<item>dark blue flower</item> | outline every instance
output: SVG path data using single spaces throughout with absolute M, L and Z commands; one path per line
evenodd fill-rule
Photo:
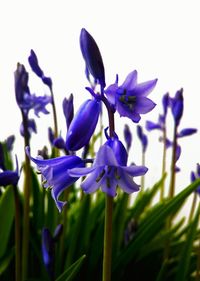
M 103 89 L 105 86 L 105 74 L 103 62 L 99 49 L 94 39 L 89 33 L 86 29 L 82 28 L 80 35 L 80 46 L 82 54 L 86 64 L 87 73 L 89 72 L 93 77 L 101 86 Z
M 130 118 L 133 122 L 138 123 L 141 118 L 140 114 L 144 114 L 149 112 L 155 107 L 155 103 L 147 97 L 156 85 L 157 79 L 142 83 L 138 84 L 137 81 L 137 71 L 135 70 L 129 74 L 124 82 L 121 86 L 118 86 L 118 81 L 108 87 L 105 92 L 110 103 L 114 105 L 120 116 L 124 116 Z
M 125 123 L 124 130 L 124 138 L 126 143 L 126 147 L 127 151 L 129 151 L 132 143 L 132 136 L 129 126 L 126 124 Z
M 178 126 L 180 122 L 181 118 L 183 114 L 183 90 L 181 87 L 181 89 L 177 91 L 174 98 L 171 98 L 171 107 L 172 113 L 176 126 Z
M 65 117 L 67 128 L 68 129 L 72 120 L 73 120 L 74 114 L 73 98 L 73 94 L 71 94 L 68 99 L 66 98 L 65 97 L 62 104 L 63 108 L 63 112 Z
M 16 158 L 16 169 L 17 170 L 13 171 L 8 170 L 0 171 L 0 186 L 4 186 L 4 187 L 8 185 L 12 185 L 16 186 L 19 180 L 20 176 L 18 165 L 17 156 Z
M 139 185 L 133 181 L 133 177 L 143 175 L 147 172 L 147 168 L 143 166 L 138 166 L 134 165 L 127 167 L 127 156 L 125 152 L 125 148 L 115 135 L 114 139 L 110 139 L 101 147 L 97 153 L 96 158 L 92 166 L 93 167 L 81 168 L 76 168 L 69 170 L 69 175 L 79 177 L 89 174 L 86 178 L 82 183 L 81 186 L 85 193 L 90 193 L 95 192 L 99 187 L 104 192 L 113 197 L 116 195 L 116 190 L 118 186 L 124 191 L 129 194 L 135 192 L 139 190 Z
M 37 133 L 37 129 L 36 124 L 34 119 L 29 119 L 27 120 L 28 134 L 29 134 L 28 136 L 30 139 L 32 132 Z M 24 138 L 24 127 L 23 123 L 21 123 L 20 128 L 20 133 Z
M 71 151 L 75 151 L 83 147 L 87 144 L 88 144 L 90 139 L 92 135 L 95 130 L 101 110 L 101 104 L 99 100 L 95 99 L 89 99 L 83 103 L 74 117 L 70 125 L 67 133 L 66 142 L 66 146 L 67 150 Z
M 143 153 L 146 151 L 148 143 L 148 139 L 146 134 L 144 134 L 142 127 L 139 125 L 137 125 L 137 134 L 139 139 L 140 139 L 142 146 Z
M 47 85 L 51 90 L 52 87 L 52 81 L 50 77 L 46 77 L 43 72 L 39 65 L 37 57 L 34 51 L 32 50 L 31 49 L 30 56 L 28 58 L 29 63 L 33 72 L 39 77 L 42 79 L 43 83 Z
M 184 128 L 186 129 L 182 129 L 177 135 L 178 138 L 183 138 L 181 137 L 189 136 L 197 132 L 197 129 L 193 128 Z
M 68 172 L 68 170 L 77 167 L 84 167 L 85 165 L 83 161 L 77 156 L 63 156 L 51 159 L 46 159 L 44 160 L 38 157 L 39 158 L 34 158 L 30 156 L 30 152 L 28 147 L 27 146 L 26 151 L 26 152 L 29 157 L 37 166 L 38 171 L 41 173 L 44 179 L 44 187 L 47 188 L 51 188 L 51 194 L 54 200 L 59 211 L 61 212 L 62 209 L 66 202 L 59 201 L 59 197 L 62 192 L 68 187 L 74 183 L 78 178 L 79 177 L 71 177 Z

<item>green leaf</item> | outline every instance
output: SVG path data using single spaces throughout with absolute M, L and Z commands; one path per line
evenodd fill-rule
M 11 229 L 13 222 L 15 210 L 14 205 L 13 186 L 7 186 L 5 190 L 5 191 L 0 198 L 0 220 L 1 224 L 0 233 L 0 258 L 3 257 L 6 251 L 8 242 L 9 241 Z
M 7 254 L 6 252 L 6 256 L 1 259 L 0 260 L 0 275 L 6 270 L 14 256 L 14 246 Z
M 55 280 L 58 281 L 69 281 L 73 280 L 75 276 L 76 276 L 80 269 L 84 260 L 86 257 L 86 255 L 84 255 L 82 256 L 68 268 Z
M 155 210 L 149 217 L 149 218 L 145 219 L 145 223 L 141 225 L 136 233 L 135 239 L 131 241 L 125 249 L 124 249 L 116 260 L 114 264 L 113 270 L 116 271 L 124 265 L 128 263 L 141 251 L 142 247 L 145 247 L 145 243 L 149 243 L 150 240 L 156 236 L 162 227 L 168 217 L 171 216 L 178 206 L 180 207 L 181 203 L 183 204 L 185 200 L 197 187 L 200 183 L 200 179 L 198 179 L 173 198 L 159 205 Z
M 188 280 L 187 276 L 191 258 L 192 247 L 194 242 L 195 235 L 197 230 L 198 223 L 200 211 L 200 205 L 199 207 L 196 214 L 194 219 L 190 226 L 190 228 L 185 239 L 185 243 L 183 248 L 181 254 L 178 265 L 177 270 L 175 281 L 180 281 L 178 280 L 184 281 Z

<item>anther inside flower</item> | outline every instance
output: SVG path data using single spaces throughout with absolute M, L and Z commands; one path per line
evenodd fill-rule
M 92 167 L 80 168 L 74 168 L 69 170 L 68 172 L 70 176 L 77 177 L 88 175 L 81 185 L 81 186 L 85 193 L 94 193 L 99 187 L 104 192 L 113 197 L 117 195 L 116 190 L 118 186 L 124 191 L 129 194 L 135 192 L 139 190 L 139 185 L 133 181 L 133 177 L 143 175 L 147 172 L 147 168 L 143 166 L 139 166 L 133 165 L 127 167 L 127 155 L 124 155 L 126 151 L 122 143 L 118 139 L 116 135 L 112 140 L 111 138 L 98 150 L 97 155 Z
M 110 103 L 114 105 L 120 116 L 124 116 L 130 118 L 133 122 L 138 123 L 141 118 L 139 114 L 145 114 L 152 110 L 155 106 L 155 103 L 151 100 L 146 97 L 153 90 L 157 83 L 157 79 L 138 84 L 137 83 L 137 71 L 135 70 L 129 74 L 122 85 L 118 87 L 118 79 L 116 79 L 116 82 L 108 87 L 105 91 L 105 93 Z

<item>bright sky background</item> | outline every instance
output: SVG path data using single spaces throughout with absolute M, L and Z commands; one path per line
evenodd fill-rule
M 51 0 L 29 1 L 11 1 L 7 0 L 0 3 L 0 112 L 1 127 L 0 132 L 0 140 L 4 140 L 8 135 L 16 133 L 16 140 L 14 149 L 20 159 L 23 159 L 23 141 L 19 133 L 19 126 L 21 122 L 21 116 L 15 100 L 13 75 L 17 62 L 23 63 L 30 74 L 30 85 L 31 91 L 39 95 L 48 94 L 47 90 L 36 76 L 31 72 L 27 59 L 31 49 L 35 51 L 38 57 L 40 65 L 46 75 L 52 77 L 58 114 L 59 128 L 65 137 L 65 123 L 62 111 L 62 101 L 64 97 L 68 97 L 70 93 L 74 93 L 76 109 L 89 95 L 84 89 L 88 84 L 84 74 L 84 64 L 79 46 L 79 35 L 82 27 L 86 28 L 93 36 L 98 44 L 104 61 L 107 85 L 113 83 L 118 72 L 120 84 L 131 70 L 137 69 L 139 82 L 158 78 L 158 83 L 150 98 L 157 103 L 157 107 L 150 113 L 142 117 L 141 125 L 145 124 L 146 120 L 156 121 L 158 115 L 161 111 L 161 97 L 168 91 L 173 97 L 177 90 L 183 87 L 184 91 L 185 108 L 181 128 L 192 127 L 200 129 L 200 112 L 199 108 L 200 96 L 200 29 L 199 0 L 190 0 L 146 0 L 118 1 L 108 0 L 96 1 L 92 0 L 76 1 Z M 179 140 L 182 147 L 182 154 L 178 164 L 182 171 L 177 176 L 177 187 L 179 191 L 190 182 L 189 177 L 190 171 L 196 169 L 196 163 L 200 161 L 200 130 L 197 135 Z M 158 141 L 159 133 L 152 132 L 149 139 L 149 145 L 147 155 L 147 164 L 149 171 L 146 177 L 147 187 L 159 179 L 161 168 L 161 145 Z M 41 119 L 37 119 L 38 134 L 33 136 L 31 149 L 34 154 L 43 145 L 47 143 L 47 127 L 52 124 L 52 115 L 41 115 Z M 139 140 L 135 137 L 130 157 L 140 165 L 140 148 Z M 131 126 L 135 136 L 135 124 L 128 120 L 117 117 L 116 131 L 121 137 L 125 122 Z M 107 119 L 105 118 L 105 126 L 107 126 Z

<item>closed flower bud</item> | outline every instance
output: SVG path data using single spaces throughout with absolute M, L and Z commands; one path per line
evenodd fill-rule
M 171 103 L 172 108 L 172 112 L 176 126 L 178 126 L 180 122 L 183 112 L 183 89 L 181 89 L 177 91 L 175 96 L 172 100 L 172 105 Z
M 95 99 L 91 100 L 91 98 L 83 103 L 74 117 L 69 127 L 66 139 L 66 146 L 67 150 L 74 151 L 78 150 L 88 144 L 91 137 L 96 127 L 101 109 L 101 105 L 100 102 Z
M 84 28 L 81 30 L 80 39 L 80 46 L 84 60 L 85 60 L 87 72 L 89 71 L 89 72 L 100 85 L 104 88 L 105 86 L 105 77 L 103 61 L 98 47 L 95 41 L 91 35 Z

